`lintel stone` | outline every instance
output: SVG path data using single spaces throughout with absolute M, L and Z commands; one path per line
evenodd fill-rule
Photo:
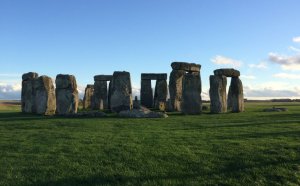
M 214 75 L 219 76 L 234 77 L 239 77 L 240 75 L 240 71 L 237 70 L 232 68 L 221 68 L 223 69 L 218 69 L 214 71 Z
M 94 76 L 94 81 L 111 81 L 113 76 L 111 75 L 98 75 Z
M 141 79 L 144 80 L 167 80 L 167 73 L 142 73 L 141 75 Z

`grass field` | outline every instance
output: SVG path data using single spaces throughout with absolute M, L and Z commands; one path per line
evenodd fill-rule
M 18 105 L 0 105 L 0 185 L 159 185 L 300 185 L 300 103 L 246 103 L 246 112 L 237 114 L 232 113 L 216 115 L 206 113 L 198 116 L 185 116 L 172 113 L 168 119 L 125 119 L 113 117 L 96 119 L 92 118 L 79 118 L 71 119 L 20 114 Z M 274 105 L 288 108 L 289 112 L 262 112 L 262 108 L 268 108 Z

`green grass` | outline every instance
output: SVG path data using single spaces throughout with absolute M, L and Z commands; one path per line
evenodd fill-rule
M 246 112 L 237 114 L 233 113 L 214 115 L 208 113 L 197 116 L 185 116 L 173 113 L 168 119 L 127 119 L 110 117 L 97 119 L 93 118 L 77 118 L 71 119 L 20 114 L 18 107 L 10 108 L 0 108 L 0 185 L 159 185 L 300 185 L 300 103 L 246 103 Z M 276 105 L 289 108 L 289 112 L 277 112 L 269 113 L 260 111 L 264 108 L 270 107 Z

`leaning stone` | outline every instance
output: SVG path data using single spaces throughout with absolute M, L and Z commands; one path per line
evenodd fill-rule
M 140 97 L 141 101 L 141 105 L 142 105 L 148 108 L 152 108 L 153 106 L 153 95 L 151 83 L 151 80 L 146 79 L 142 79 L 141 82 L 141 88 L 140 93 L 141 99 Z
M 83 100 L 83 109 L 91 109 L 92 100 L 94 93 L 94 85 L 87 85 L 86 89 L 85 87 L 85 92 Z
M 46 76 L 40 76 L 35 82 L 34 88 L 35 88 L 36 93 L 35 98 L 36 108 L 36 112 L 37 114 L 48 115 L 54 115 L 56 110 L 56 101 L 55 90 L 52 79 L 50 77 Z
M 119 112 L 125 110 L 131 110 L 133 106 L 132 99 L 132 91 L 130 73 L 128 72 L 122 71 L 124 72 L 120 72 L 116 71 L 118 72 L 114 72 L 112 81 L 112 85 L 110 99 L 110 106 L 112 111 L 115 112 Z
M 228 99 L 228 108 L 232 109 L 232 112 L 243 112 L 244 110 L 244 102 L 243 87 L 242 82 L 238 77 L 234 77 L 231 79 L 231 83 L 229 88 Z
M 159 80 L 164 79 L 162 80 L 167 80 L 167 74 L 165 73 L 142 73 L 141 75 L 141 79 L 144 80 Z
M 227 78 L 224 76 L 219 76 L 211 75 L 210 78 L 210 90 L 209 90 L 211 105 L 211 113 L 223 113 L 227 112 L 226 92 Z
M 154 108 L 163 111 L 167 110 L 166 109 L 166 104 L 168 91 L 167 82 L 166 80 L 157 80 L 155 88 L 154 101 Z
M 172 69 L 175 70 L 183 70 L 189 72 L 200 72 L 201 66 L 201 65 L 193 63 L 181 62 L 173 62 L 171 65 Z
M 189 73 L 184 76 L 183 81 L 182 105 L 181 104 L 182 113 L 187 114 L 200 114 L 202 110 L 201 88 L 201 84 L 200 73 Z
M 30 72 L 22 75 L 22 82 L 21 101 L 21 108 L 23 113 L 34 113 L 36 112 L 35 95 L 36 94 L 35 91 L 34 87 L 35 81 L 38 77 L 38 74 L 34 72 Z
M 94 76 L 94 81 L 111 81 L 112 79 L 112 75 L 98 75 Z
M 214 75 L 219 76 L 234 77 L 238 77 L 240 76 L 240 72 L 237 70 L 230 68 L 224 68 L 222 69 L 218 69 L 214 71 Z
M 171 104 L 173 112 L 174 111 L 181 111 L 182 92 L 182 82 L 183 76 L 184 76 L 186 72 L 182 70 L 173 70 L 170 75 L 169 85 L 169 89 Z
M 78 93 L 76 79 L 73 75 L 66 75 L 58 74 L 56 78 L 56 107 L 57 105 L 56 113 L 59 115 L 65 115 L 71 113 L 77 113 L 79 97 L 78 99 Z

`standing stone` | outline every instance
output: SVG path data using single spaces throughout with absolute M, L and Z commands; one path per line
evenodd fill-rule
M 94 111 L 95 110 L 100 110 L 107 109 L 108 107 L 108 94 L 107 81 L 95 81 L 94 86 L 93 106 Z
M 169 88 L 171 104 L 172 108 L 169 109 L 176 111 L 181 111 L 182 92 L 182 81 L 184 74 L 185 76 L 185 71 L 183 70 L 172 70 L 171 75 L 170 73 Z
M 148 108 L 152 108 L 153 106 L 153 95 L 151 83 L 151 79 L 142 79 L 141 82 L 141 88 L 140 93 L 141 105 L 142 105 Z
M 211 75 L 210 78 L 210 90 L 209 90 L 211 105 L 211 113 L 223 113 L 227 112 L 227 111 L 226 92 L 227 80 L 226 76 L 221 76 Z
M 238 77 L 234 77 L 231 79 L 231 83 L 229 88 L 228 99 L 228 107 L 232 109 L 232 112 L 243 112 L 244 110 L 244 102 L 243 87 L 242 82 Z
M 167 110 L 166 109 L 166 105 L 168 90 L 167 86 L 168 87 L 166 79 L 158 79 L 156 83 L 155 89 L 154 100 L 154 108 L 163 111 Z
M 56 113 L 60 115 L 63 115 L 73 113 L 77 113 L 79 97 L 78 99 L 78 93 L 76 79 L 73 75 L 66 75 L 58 74 L 56 78 L 56 102 L 57 108 Z
M 189 73 L 184 76 L 182 85 L 183 87 L 182 99 L 182 103 L 181 110 L 182 108 L 182 113 L 187 114 L 200 114 L 202 110 L 201 90 L 201 84 L 200 73 L 198 72 L 196 73 Z
M 130 73 L 128 72 L 122 71 L 124 72 L 116 71 L 118 72 L 114 72 L 112 80 L 112 86 L 111 91 L 110 102 L 111 110 L 114 112 L 119 112 L 125 110 L 131 110 L 133 106 L 132 99 L 132 91 Z
M 36 114 L 50 115 L 54 115 L 56 110 L 56 101 L 55 90 L 52 79 L 50 77 L 46 76 L 40 76 L 35 82 L 34 87 L 36 96 L 35 94 Z
M 85 92 L 83 100 L 83 109 L 91 109 L 91 105 L 94 92 L 94 85 L 87 85 L 86 89 L 85 87 Z
M 21 102 L 22 112 L 25 113 L 32 113 L 36 111 L 35 96 L 34 84 L 36 79 L 38 78 L 38 74 L 34 72 L 28 72 L 30 73 L 23 74 L 22 77 L 22 85 Z
M 109 81 L 108 92 L 108 109 L 112 109 L 111 108 L 110 100 L 111 96 L 112 82 L 113 81 Z

